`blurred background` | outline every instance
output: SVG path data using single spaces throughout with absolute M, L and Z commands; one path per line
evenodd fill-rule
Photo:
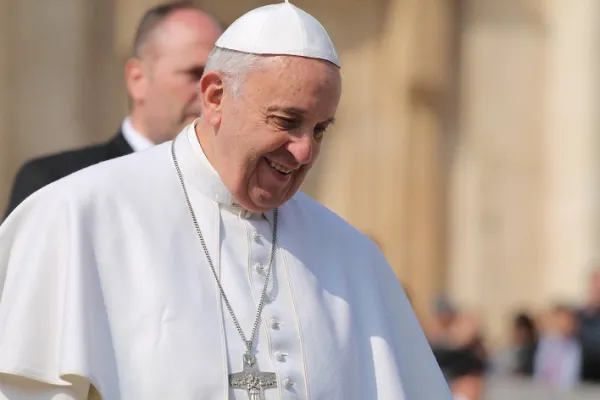
M 380 246 L 403 283 L 448 378 L 485 376 L 485 399 L 599 399 L 600 388 L 584 377 L 583 364 L 600 376 L 600 364 L 591 364 L 600 358 L 600 135 L 600 0 L 297 0 L 293 3 L 314 15 L 329 31 L 343 62 L 344 90 L 337 123 L 325 142 L 323 153 L 303 189 L 372 237 Z M 128 111 L 123 69 L 140 16 L 158 1 L 144 0 L 0 0 L 0 206 L 5 207 L 17 169 L 30 158 L 107 140 L 117 130 Z M 250 0 L 195 1 L 226 26 L 249 9 L 271 2 Z M 564 379 L 556 381 L 543 371 L 546 358 Z M 551 349 L 573 348 L 571 359 Z

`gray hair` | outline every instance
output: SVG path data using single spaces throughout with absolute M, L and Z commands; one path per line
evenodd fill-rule
M 204 73 L 215 71 L 221 72 L 224 77 L 224 82 L 227 87 L 233 96 L 239 96 L 246 77 L 249 72 L 257 68 L 266 58 L 260 55 L 236 51 L 215 47 L 209 55 L 204 71 Z

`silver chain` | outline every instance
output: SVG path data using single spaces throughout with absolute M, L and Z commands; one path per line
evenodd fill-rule
M 223 288 L 213 263 L 210 257 L 208 249 L 200 228 L 188 194 L 175 152 L 175 140 L 172 140 L 171 151 L 173 160 L 185 198 L 187 204 L 198 236 L 202 247 L 224 302 L 241 338 L 244 342 L 248 353 L 252 353 L 253 348 L 260 323 L 262 312 L 267 295 L 267 289 L 275 254 L 276 246 L 278 218 L 278 208 L 273 209 L 273 228 L 272 245 L 269 262 L 264 285 L 262 290 L 260 299 L 250 339 L 248 341 L 235 315 Z

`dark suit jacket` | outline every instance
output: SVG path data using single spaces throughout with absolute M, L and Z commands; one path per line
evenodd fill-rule
M 580 340 L 582 347 L 582 380 L 591 383 L 600 384 L 600 310 L 583 310 L 579 312 L 580 332 Z
M 111 140 L 105 143 L 83 148 L 58 153 L 30 160 L 23 165 L 16 175 L 5 218 L 24 200 L 36 191 L 45 186 L 70 174 L 95 164 L 131 153 L 133 151 L 120 131 Z

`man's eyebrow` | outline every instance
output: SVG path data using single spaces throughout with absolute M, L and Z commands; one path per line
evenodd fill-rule
M 293 107 L 287 107 L 271 106 L 267 108 L 268 113 L 269 112 L 282 112 L 291 115 L 298 116 L 302 116 L 306 114 L 307 110 L 301 108 Z M 335 117 L 331 117 L 321 123 L 334 124 L 336 120 L 336 118 Z
M 271 106 L 267 108 L 267 111 L 272 112 L 277 111 L 286 113 L 292 115 L 302 116 L 307 113 L 307 110 L 295 107 L 287 107 Z

